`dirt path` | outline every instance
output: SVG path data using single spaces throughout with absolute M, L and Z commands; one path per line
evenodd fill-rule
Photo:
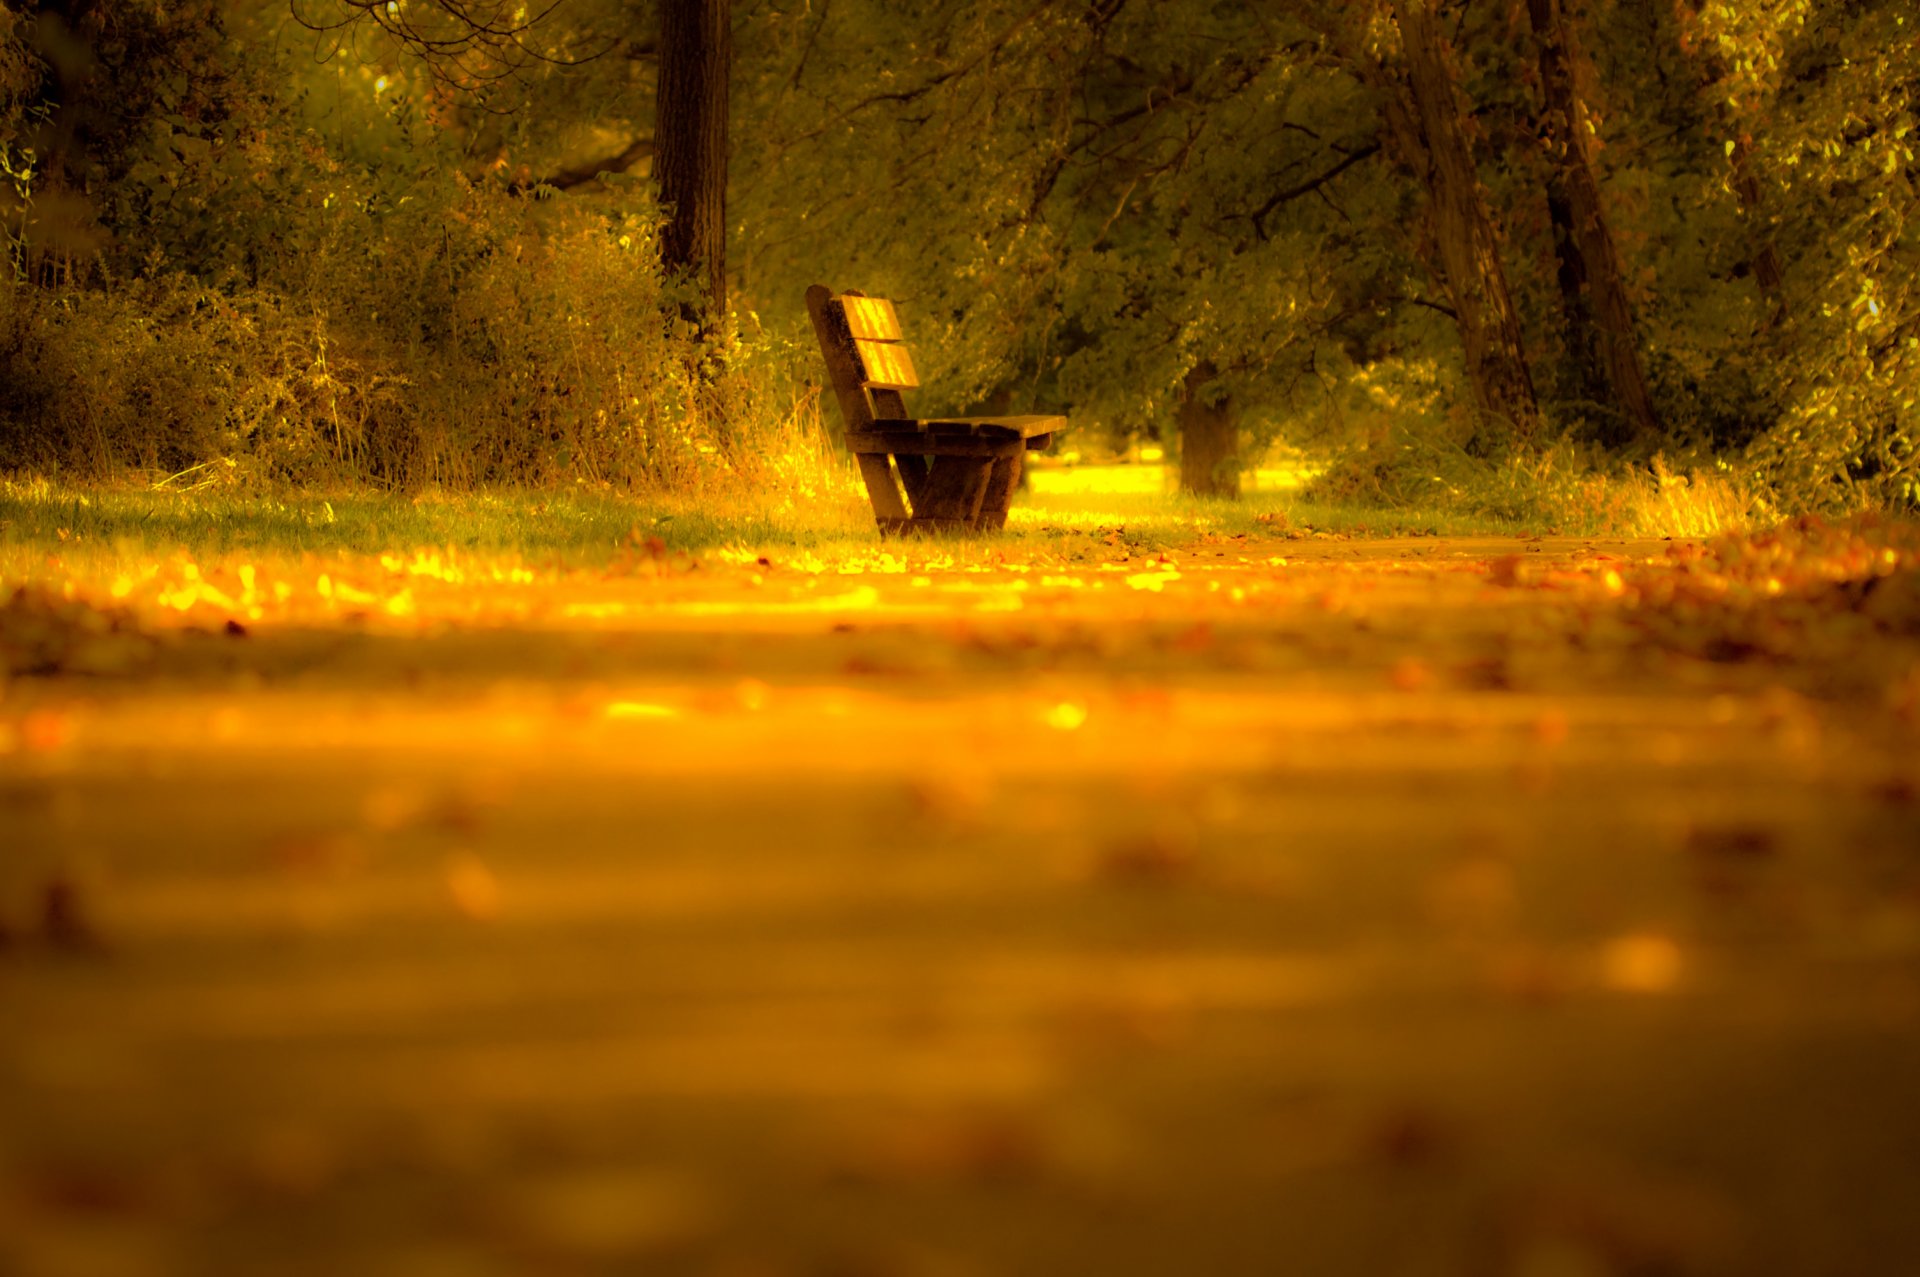
M 115 628 L 49 599 L 13 608 L 13 668 L 0 713 L 0 1274 L 574 1274 L 1810 1274 L 1920 1271 L 1920 595 L 1910 537 L 1825 534 L 1714 550 L 1676 543 L 1210 540 L 1164 556 L 1112 539 L 1022 562 L 954 561 L 928 548 L 851 563 L 690 561 L 644 552 L 614 573 L 478 577 L 414 555 L 349 578 L 313 567 L 282 596 L 232 563 L 161 584 L 179 615 Z

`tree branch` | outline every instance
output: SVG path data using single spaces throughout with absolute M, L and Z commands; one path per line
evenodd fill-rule
M 552 16 L 564 0 L 428 0 L 415 0 L 407 9 L 389 0 L 334 0 L 331 13 L 313 17 L 308 8 L 317 0 L 287 0 L 293 21 L 317 34 L 342 33 L 360 23 L 370 23 L 414 51 L 437 83 L 456 89 L 481 87 L 516 77 L 531 63 L 570 67 L 602 57 L 620 41 L 612 40 L 595 50 L 550 53 L 530 43 L 536 28 Z
M 1279 207 L 1293 200 L 1316 192 L 1348 169 L 1379 152 L 1382 145 L 1376 140 L 1354 150 L 1327 170 L 1298 184 L 1277 192 L 1249 216 L 1257 237 L 1264 243 L 1268 238 L 1265 222 Z

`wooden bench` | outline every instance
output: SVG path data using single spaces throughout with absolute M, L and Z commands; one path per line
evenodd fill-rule
M 1046 449 L 1066 418 L 1046 416 L 910 418 L 901 392 L 920 386 L 891 302 L 850 291 L 836 296 L 817 283 L 806 291 L 807 304 L 846 426 L 845 442 L 857 460 L 880 531 L 992 531 L 1004 527 L 1011 498 L 1022 472 L 1025 452 Z

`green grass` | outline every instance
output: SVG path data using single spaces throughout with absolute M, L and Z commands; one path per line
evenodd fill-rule
M 667 551 L 807 552 L 823 557 L 866 554 L 882 547 L 851 471 L 843 477 L 829 476 L 808 496 L 633 497 L 595 489 L 402 496 L 369 492 L 253 494 L 215 488 L 181 491 L 129 486 L 81 489 L 39 480 L 0 482 L 0 574 L 18 576 L 40 556 L 137 558 L 184 552 L 191 555 L 366 555 L 426 548 L 521 557 L 530 562 L 593 567 L 657 541 Z M 1704 535 L 1723 528 L 1702 522 L 1698 496 L 1667 484 L 1626 495 L 1626 485 L 1608 485 L 1587 519 L 1563 502 L 1555 512 L 1522 518 L 1485 507 L 1403 508 L 1313 498 L 1310 487 L 1261 487 L 1237 501 L 1193 499 L 1161 491 L 1156 467 L 1114 466 L 1036 470 L 1032 491 L 1020 493 L 1004 536 L 943 543 L 941 552 L 962 560 L 996 552 L 1061 553 L 1119 532 L 1136 547 L 1176 546 L 1207 536 L 1436 536 L 1515 535 L 1559 531 L 1574 534 Z
M 1325 533 L 1358 536 L 1449 536 L 1517 534 L 1535 529 L 1495 517 L 1429 509 L 1386 509 L 1308 500 L 1295 493 L 1251 493 L 1237 501 L 1151 493 L 1041 493 L 1025 494 L 1015 505 L 1009 532 L 1018 535 L 1045 535 L 1039 530 L 1092 531 L 1124 527 L 1130 539 L 1174 544 L 1204 535 L 1273 535 Z
M 644 500 L 591 491 L 402 496 L 362 493 L 261 496 L 137 489 L 80 490 L 41 483 L 0 484 L 0 546 L 108 545 L 158 552 L 179 549 L 197 553 L 365 554 L 420 547 L 500 552 L 589 563 L 611 557 L 627 547 L 657 537 L 671 549 L 697 550 L 730 543 L 808 547 L 856 532 L 853 511 L 826 506 L 807 512 L 773 513 L 732 502 L 705 509 L 690 501 Z
M 517 554 L 591 565 L 656 537 L 670 551 L 698 552 L 724 546 L 825 551 L 842 544 L 869 551 L 879 543 L 859 494 L 850 490 L 831 500 L 769 508 L 737 497 L 706 500 L 625 497 L 602 491 L 433 494 L 409 497 L 370 493 L 247 495 L 216 491 L 176 492 L 138 488 L 78 489 L 42 482 L 0 483 L 0 549 L 111 547 L 126 552 L 369 554 L 422 547 Z M 1140 491 L 1050 492 L 1022 493 L 1006 536 L 979 543 L 1040 549 L 1057 541 L 1122 529 L 1135 543 L 1176 544 L 1201 536 L 1326 531 L 1365 535 L 1458 534 L 1515 530 L 1499 523 L 1436 512 L 1367 510 L 1301 502 L 1292 494 L 1256 493 L 1239 502 L 1201 500 Z

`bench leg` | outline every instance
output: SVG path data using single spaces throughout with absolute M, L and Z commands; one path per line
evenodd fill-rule
M 904 524 L 908 518 L 908 512 L 888 459 L 885 455 L 871 454 L 855 454 L 878 526 L 883 530 Z
M 917 510 L 923 501 L 929 470 L 929 458 L 908 454 L 897 454 L 892 458 L 906 493 L 908 504 Z
M 1004 529 L 1013 493 L 1018 485 L 1024 462 L 1024 451 L 994 460 L 981 503 L 977 525 L 981 531 L 996 531 Z
M 1023 468 L 1023 453 L 1002 451 L 1002 455 L 941 455 L 937 456 L 856 454 L 879 528 L 884 534 L 911 530 L 934 532 L 996 531 L 1004 527 L 1011 497 Z
M 986 489 L 992 458 L 948 455 L 933 457 L 919 501 L 915 502 L 914 515 L 915 523 L 932 529 L 951 530 L 967 530 L 975 527 L 981 501 Z

